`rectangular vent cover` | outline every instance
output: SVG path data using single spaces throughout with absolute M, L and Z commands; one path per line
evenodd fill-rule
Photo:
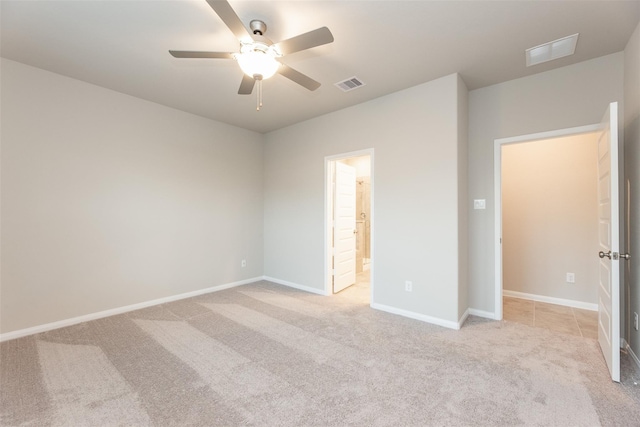
M 572 35 L 537 46 L 532 48 L 526 49 L 526 66 L 528 67 L 574 54 L 576 47 L 579 33 L 577 33 Z
M 348 79 L 334 84 L 343 91 L 346 92 L 356 89 L 365 85 L 365 83 L 360 80 L 356 77 L 355 76 L 353 77 Z

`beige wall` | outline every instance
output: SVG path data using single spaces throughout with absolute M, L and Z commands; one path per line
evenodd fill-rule
M 262 136 L 4 59 L 1 63 L 2 156 L 1 161 L 1 329 L 2 333 L 261 276 L 262 272 Z M 240 268 L 241 259 L 247 259 L 247 268 Z
M 319 291 L 324 290 L 324 157 L 371 148 L 375 150 L 373 162 L 373 252 L 374 303 L 450 322 L 458 321 L 458 139 L 458 75 L 451 75 L 440 79 L 267 134 L 265 152 L 265 275 Z M 413 293 L 404 292 L 405 280 L 413 281 Z
M 468 278 L 468 205 L 469 201 L 468 186 L 468 102 L 468 89 L 460 76 L 458 76 L 457 105 L 457 115 L 458 127 L 457 131 L 458 149 L 458 161 L 457 168 L 458 178 L 457 182 L 458 186 L 458 260 L 458 318 L 462 318 L 469 307 L 468 294 L 469 281 Z
M 596 133 L 502 146 L 502 204 L 503 286 L 505 290 L 588 303 L 597 304 L 598 268 L 598 259 L 595 255 L 598 251 L 597 146 Z M 566 273 L 575 273 L 575 283 L 566 283 Z
M 487 199 L 487 210 L 471 210 L 469 216 L 469 304 L 472 308 L 488 312 L 494 312 L 495 291 L 494 228 L 493 160 L 495 139 L 504 138 L 599 123 L 609 103 L 623 100 L 623 53 L 617 53 L 588 61 L 469 92 L 469 199 Z
M 636 28 L 624 51 L 624 106 L 623 110 L 624 120 L 625 189 L 625 198 L 629 197 L 630 201 L 626 215 L 627 235 L 627 247 L 621 249 L 630 252 L 632 259 L 628 262 L 624 262 L 625 272 L 625 280 L 624 295 L 628 305 L 625 307 L 625 339 L 630 345 L 636 356 L 640 358 L 640 332 L 634 330 L 632 326 L 634 311 L 640 315 L 640 23 Z

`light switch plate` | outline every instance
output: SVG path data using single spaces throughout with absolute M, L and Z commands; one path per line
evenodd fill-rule
M 473 207 L 475 210 L 482 209 L 486 209 L 486 200 L 484 199 L 474 199 Z

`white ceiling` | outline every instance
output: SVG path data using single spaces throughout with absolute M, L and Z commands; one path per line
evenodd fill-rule
M 17 1 L 1 0 L 0 5 L 1 31 L 0 53 L 3 57 L 178 109 L 259 132 L 267 132 L 457 72 L 461 74 L 469 89 L 475 89 L 623 50 L 640 19 L 640 1 L 320 1 L 229 1 L 246 26 L 251 19 L 261 19 L 269 26 L 266 35 L 275 42 L 324 26 L 330 27 L 335 39 L 334 43 L 287 56 L 281 61 L 323 84 L 313 93 L 278 75 L 264 82 L 264 107 L 257 112 L 255 95 L 237 95 L 242 73 L 234 60 L 214 59 L 177 59 L 169 56 L 168 49 L 238 52 L 238 41 L 204 0 L 70 1 Z M 524 49 L 575 33 L 581 33 L 575 55 L 529 68 L 525 67 Z M 354 76 L 365 82 L 366 86 L 345 94 L 332 84 Z

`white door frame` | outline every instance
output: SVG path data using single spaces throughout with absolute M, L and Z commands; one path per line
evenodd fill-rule
M 333 295 L 332 276 L 332 237 L 333 197 L 332 172 L 331 166 L 332 162 L 360 156 L 369 156 L 370 160 L 370 202 L 371 206 L 370 219 L 370 249 L 371 255 L 370 278 L 370 305 L 374 303 L 374 277 L 375 267 L 374 224 L 375 216 L 374 201 L 374 148 L 355 151 L 325 157 L 325 206 L 324 223 L 325 245 L 325 260 L 324 295 Z
M 502 149 L 503 145 L 515 144 L 540 140 L 557 138 L 582 134 L 591 133 L 600 130 L 600 124 L 589 125 L 551 131 L 498 139 L 494 140 L 494 214 L 495 221 L 494 225 L 495 265 L 495 303 L 494 316 L 495 320 L 501 320 L 503 316 L 502 297 L 503 299 L 502 266 L 502 244 L 501 244 L 502 232 Z

